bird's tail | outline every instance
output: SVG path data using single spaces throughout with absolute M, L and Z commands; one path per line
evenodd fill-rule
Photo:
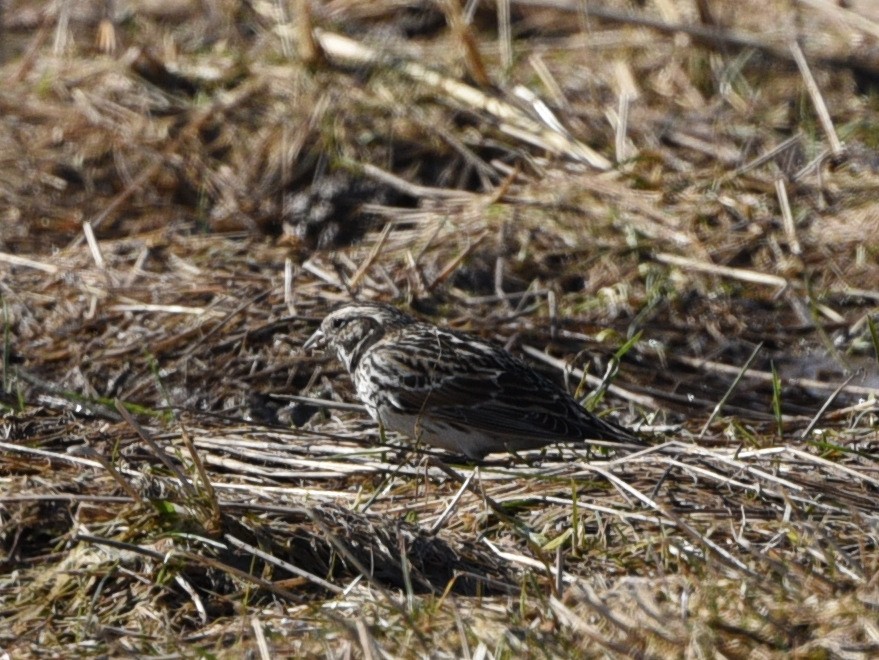
M 618 447 L 624 447 L 634 449 L 644 448 L 649 446 L 645 439 L 628 429 L 611 421 L 595 417 L 591 421 L 593 422 L 584 439 L 591 442 L 589 444 L 603 445 L 603 443 L 593 441 L 600 440 L 609 441 L 607 446 Z

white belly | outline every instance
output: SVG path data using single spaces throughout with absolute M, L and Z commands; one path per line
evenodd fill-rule
M 473 459 L 480 459 L 489 453 L 517 451 L 542 447 L 549 443 L 544 439 L 533 437 L 501 438 L 470 429 L 437 421 L 427 418 L 400 414 L 386 407 L 378 414 L 369 413 L 387 429 L 404 435 L 416 442 L 421 442 Z

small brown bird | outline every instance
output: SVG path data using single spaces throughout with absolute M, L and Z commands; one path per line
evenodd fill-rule
M 626 449 L 647 446 L 634 433 L 595 416 L 578 404 L 567 392 L 500 347 L 469 334 L 443 329 L 416 319 L 387 304 L 354 301 L 331 311 L 304 345 L 304 349 L 329 347 L 351 375 L 358 395 L 372 417 L 386 428 L 472 459 L 481 459 L 488 453 L 534 449 L 558 442 L 605 440 Z

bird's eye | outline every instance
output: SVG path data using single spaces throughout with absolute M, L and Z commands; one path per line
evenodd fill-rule
M 345 323 L 345 319 L 334 319 L 331 324 L 333 328 L 334 329 L 338 329 L 342 327 Z

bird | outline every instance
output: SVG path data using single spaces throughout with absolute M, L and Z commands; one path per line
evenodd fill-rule
M 471 334 L 443 328 L 421 321 L 386 303 L 358 301 L 343 304 L 330 311 L 303 345 L 303 350 L 322 349 L 333 353 L 351 376 L 358 398 L 363 402 L 370 416 L 386 429 L 477 462 L 493 452 L 512 452 L 540 448 L 559 442 L 610 441 L 601 444 L 630 449 L 642 448 L 647 444 L 633 432 L 589 413 L 567 391 L 500 346 Z

